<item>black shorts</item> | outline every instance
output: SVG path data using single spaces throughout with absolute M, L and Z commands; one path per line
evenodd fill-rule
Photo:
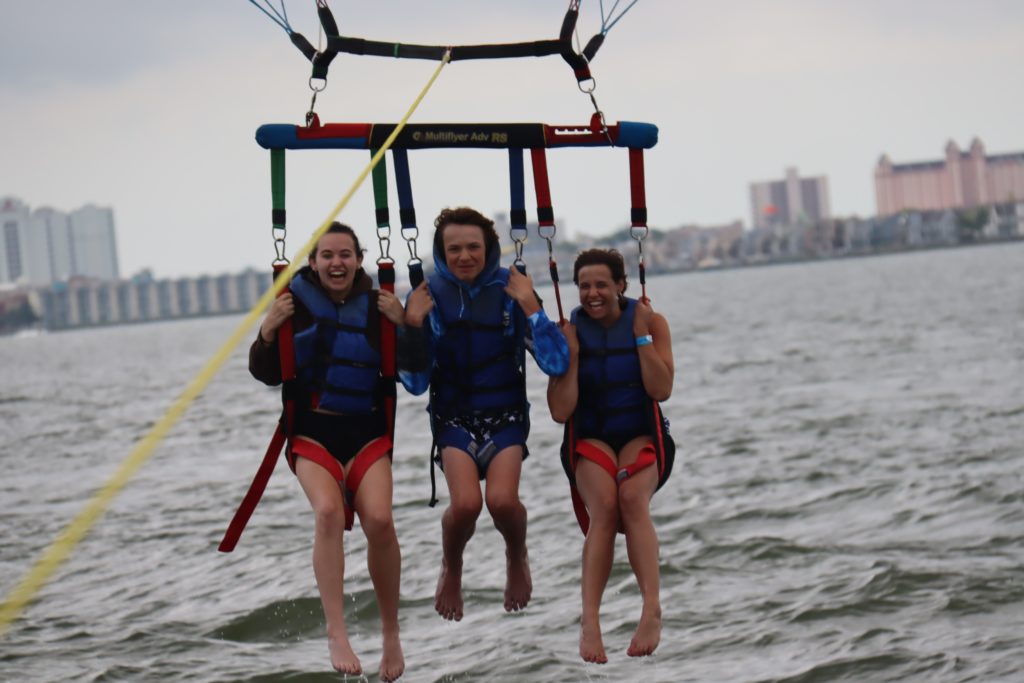
M 614 454 L 618 455 L 629 442 L 638 437 L 645 437 L 650 438 L 650 434 L 648 430 L 644 429 L 633 433 L 627 433 L 583 434 L 578 435 L 577 440 L 592 439 L 606 444 L 610 447 Z
M 296 414 L 293 435 L 307 438 L 318 442 L 343 466 L 347 465 L 367 444 L 380 437 L 388 434 L 386 417 L 383 411 L 378 410 L 366 415 L 340 415 L 323 413 L 307 410 Z

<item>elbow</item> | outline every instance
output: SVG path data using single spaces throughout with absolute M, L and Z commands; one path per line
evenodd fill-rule
M 657 402 L 663 402 L 669 399 L 672 393 L 672 387 L 671 382 L 663 386 L 656 387 L 652 390 L 647 391 L 650 398 Z
M 571 417 L 571 413 L 568 414 L 552 409 L 549 411 L 553 421 L 559 424 L 565 424 L 569 419 Z

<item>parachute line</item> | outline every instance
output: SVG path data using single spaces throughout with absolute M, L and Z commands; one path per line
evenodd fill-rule
M 281 13 L 274 6 L 270 4 L 269 0 L 264 0 L 265 7 L 255 0 L 249 0 L 250 3 L 262 12 L 284 30 L 290 36 L 293 32 L 288 20 L 284 0 L 281 0 Z

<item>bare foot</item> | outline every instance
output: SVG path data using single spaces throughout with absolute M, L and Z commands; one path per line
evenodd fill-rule
M 351 648 L 346 634 L 343 634 L 339 637 L 328 636 L 328 643 L 332 666 L 336 671 L 347 674 L 360 675 L 362 672 L 361 665 L 358 658 Z
M 607 657 L 604 648 L 599 624 L 596 621 L 591 624 L 585 623 L 581 625 L 579 650 L 581 658 L 586 662 L 603 664 L 607 662 Z
M 392 635 L 385 635 L 383 639 L 383 651 L 379 673 L 379 678 L 385 683 L 390 683 L 397 680 L 404 672 L 405 662 L 399 637 L 397 632 Z
M 532 582 L 527 551 L 524 547 L 522 554 L 516 558 L 507 551 L 507 581 L 504 596 L 504 607 L 507 612 L 518 611 L 525 608 L 529 601 L 532 594 Z
M 636 631 L 627 650 L 628 655 L 634 657 L 651 655 L 659 645 L 662 626 L 661 609 L 658 607 L 651 610 L 644 609 Z
M 442 561 L 442 566 L 435 594 L 435 611 L 446 620 L 460 621 L 463 616 L 463 600 L 461 586 L 461 568 L 448 567 L 445 561 Z

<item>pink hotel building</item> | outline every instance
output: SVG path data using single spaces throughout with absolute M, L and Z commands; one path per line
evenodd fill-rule
M 914 163 L 894 164 L 886 154 L 881 157 L 875 171 L 876 206 L 878 215 L 890 215 L 905 210 L 937 210 L 967 208 L 985 205 L 1024 201 L 1024 152 L 986 156 L 982 142 L 976 137 L 967 152 L 962 152 L 952 140 L 945 146 L 945 159 Z

